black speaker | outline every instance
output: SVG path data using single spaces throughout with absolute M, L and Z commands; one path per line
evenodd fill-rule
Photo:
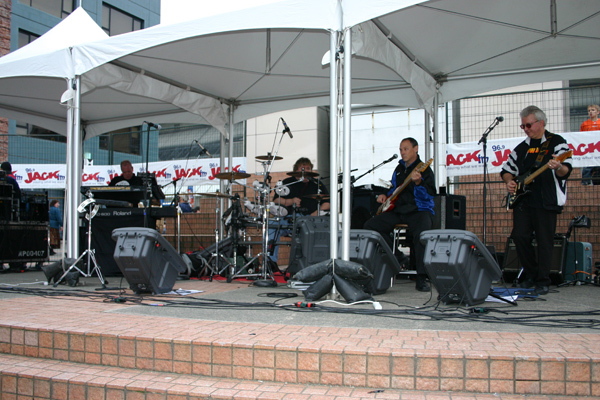
M 566 238 L 562 235 L 555 235 L 553 245 L 553 252 L 551 268 L 550 269 L 551 273 L 559 274 L 563 275 L 565 258 Z M 514 270 L 518 271 L 523 267 L 519 261 L 515 245 L 511 237 L 508 237 L 507 239 L 504 257 L 503 270 Z M 537 252 L 537 242 L 533 238 L 532 243 Z
M 292 242 L 290 250 L 290 256 L 287 271 L 291 276 L 310 265 L 330 258 L 330 217 L 313 217 L 309 216 L 297 218 L 294 224 L 292 235 Z
M 349 252 L 350 261 L 356 262 L 365 266 L 373 275 L 373 279 L 370 283 L 368 289 L 369 292 L 376 295 L 385 293 L 390 286 L 393 278 L 401 271 L 401 267 L 392 251 L 381 235 L 377 232 L 369 230 L 362 230 L 354 229 L 350 231 Z M 341 232 L 339 232 L 340 243 L 338 249 L 341 254 Z
M 134 293 L 150 292 L 157 294 L 171 291 L 179 273 L 187 272 L 187 266 L 175 249 L 155 229 L 134 227 L 132 228 L 118 228 L 113 231 L 112 237 L 116 242 L 114 254 L 114 259 Z
M 377 201 L 377 197 L 381 194 L 386 194 L 389 190 L 380 186 L 370 185 L 358 186 L 352 190 L 352 208 L 351 229 L 362 229 L 367 220 L 376 215 L 378 209 L 380 205 Z M 340 205 L 341 203 L 341 198 L 342 194 L 340 191 Z
M 389 288 L 393 277 L 400 272 L 401 268 L 394 254 L 381 235 L 375 231 L 367 230 L 352 229 L 350 233 L 349 253 L 350 261 L 356 262 L 365 266 L 372 273 L 374 277 L 368 288 L 371 294 L 382 294 Z M 299 271 L 313 264 L 330 259 L 330 238 L 329 217 L 306 217 L 298 219 L 292 240 L 292 245 L 290 255 L 290 263 L 287 270 L 292 277 Z M 339 243 L 338 248 L 338 258 L 341 253 L 341 232 L 338 232 Z
M 48 224 L 20 223 L 4 223 L 0 225 L 0 262 L 41 262 L 48 260 Z
M 435 213 L 433 223 L 433 229 L 442 229 L 442 218 L 444 218 L 445 224 L 445 229 L 453 229 L 466 230 L 466 197 L 458 195 L 436 195 L 434 198 L 434 209 Z M 444 205 L 445 210 L 441 209 Z
M 143 216 L 143 209 L 131 208 L 129 209 L 101 208 L 92 220 L 92 232 L 91 247 L 95 252 L 96 259 L 103 275 L 107 277 L 112 276 L 121 276 L 121 271 L 117 265 L 113 257 L 115 250 L 115 243 L 111 237 L 113 231 L 118 228 L 127 227 L 145 227 L 156 227 L 156 218 L 149 216 Z M 88 229 L 87 224 L 88 220 L 82 217 L 83 225 L 80 229 L 80 251 L 87 249 L 87 233 Z
M 445 303 L 462 303 L 468 306 L 479 304 L 485 301 L 490 291 L 492 281 L 500 279 L 502 273 L 498 265 L 488 250 L 472 232 L 461 230 L 451 230 L 442 229 L 425 231 L 421 235 L 420 240 L 425 246 L 424 264 L 431 282 L 438 292 L 440 300 Z

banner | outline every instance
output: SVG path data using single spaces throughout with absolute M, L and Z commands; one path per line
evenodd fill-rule
M 157 182 L 161 187 L 179 179 L 177 186 L 188 186 L 208 184 L 219 181 L 214 176 L 221 172 L 220 163 L 218 157 L 209 159 L 177 160 L 154 162 L 148 163 L 149 172 L 156 174 Z M 32 165 L 18 164 L 12 164 L 13 175 L 22 190 L 40 189 L 66 189 L 66 164 L 36 164 Z M 115 177 L 121 175 L 120 165 L 110 165 L 92 166 L 84 166 L 82 174 L 82 186 L 106 186 Z M 233 172 L 246 172 L 246 157 L 233 157 Z M 133 163 L 135 174 L 145 171 L 145 163 Z M 225 168 L 224 172 L 230 169 Z
M 468 143 L 448 144 L 446 154 L 446 169 L 448 177 L 483 174 L 484 161 L 483 150 L 483 145 L 476 142 L 466 142 Z M 567 142 L 573 151 L 572 167 L 576 168 L 600 166 L 600 131 L 592 131 L 590 132 L 572 132 L 560 134 Z M 512 150 L 525 139 L 525 136 L 516 138 L 488 140 L 487 145 L 487 166 L 489 174 L 499 174 L 504 163 L 508 158 Z

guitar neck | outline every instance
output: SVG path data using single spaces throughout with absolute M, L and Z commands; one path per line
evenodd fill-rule
M 533 180 L 547 169 L 548 169 L 548 165 L 546 163 L 545 165 L 541 167 L 530 175 L 524 180 L 524 184 L 527 185 L 534 181 Z
M 410 173 L 405 179 L 402 185 L 396 188 L 395 190 L 390 197 L 392 201 L 396 199 L 399 194 L 404 190 L 406 186 L 410 183 L 412 179 Z M 423 163 L 422 162 L 414 169 L 418 169 L 422 167 Z
M 537 170 L 535 171 L 524 180 L 524 185 L 529 185 L 533 180 L 547 169 L 549 168 L 547 163 L 541 167 Z M 557 157 L 556 158 L 557 161 L 562 162 L 567 159 L 567 158 L 572 157 L 573 152 L 574 151 L 570 150 L 566 152 Z

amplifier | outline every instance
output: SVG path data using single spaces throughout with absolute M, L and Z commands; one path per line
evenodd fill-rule
M 554 239 L 552 262 L 550 272 L 551 270 L 551 276 L 553 283 L 562 283 L 563 279 L 565 255 L 565 250 L 566 238 L 562 235 L 556 235 Z M 507 239 L 504 257 L 503 268 L 504 271 L 515 271 L 517 272 L 521 270 L 522 266 L 518 259 L 515 245 L 512 238 L 508 237 Z M 532 243 L 537 252 L 537 242 L 533 239 Z
M 5 224 L 0 224 L 0 262 L 42 262 L 48 260 L 48 224 L 16 223 L 7 223 Z

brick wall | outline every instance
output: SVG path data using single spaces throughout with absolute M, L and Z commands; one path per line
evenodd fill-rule
M 0 0 L 0 56 L 4 55 L 10 52 L 10 38 L 11 18 L 10 20 L 11 12 L 11 0 Z M 8 156 L 8 137 L 6 136 L 8 133 L 8 120 L 4 118 L 0 118 L 0 160 L 5 161 Z

